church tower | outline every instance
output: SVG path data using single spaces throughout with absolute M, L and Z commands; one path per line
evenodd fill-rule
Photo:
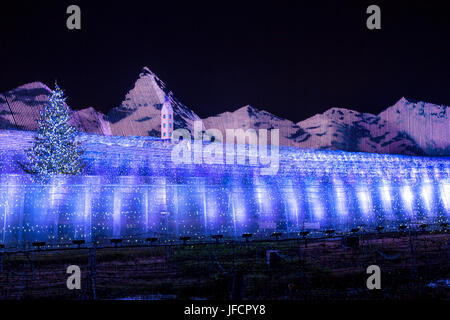
M 162 107 L 161 112 L 161 138 L 164 139 L 170 139 L 172 138 L 173 126 L 173 110 L 169 97 L 166 95 L 165 101 Z

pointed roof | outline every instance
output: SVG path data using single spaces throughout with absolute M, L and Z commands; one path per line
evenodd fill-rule
M 155 75 L 148 67 L 144 66 L 142 69 L 140 75 L 139 73 L 139 77 L 151 76 L 155 76 Z
M 170 98 L 167 94 L 165 97 L 165 100 L 162 107 L 162 111 L 165 107 L 166 108 L 168 112 L 172 112 L 173 114 L 173 109 L 171 103 Z

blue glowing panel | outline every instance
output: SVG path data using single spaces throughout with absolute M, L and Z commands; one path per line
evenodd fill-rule
M 387 230 L 396 229 L 399 224 L 439 224 L 450 219 L 450 159 L 402 156 L 301 149 L 281 147 L 279 169 L 275 175 L 260 175 L 260 164 L 252 164 L 247 160 L 245 164 L 175 164 L 170 157 L 174 144 L 149 137 L 112 137 L 85 135 L 78 137 L 86 149 L 85 155 L 86 171 L 84 175 L 73 177 L 56 177 L 45 185 L 34 185 L 29 177 L 21 172 L 16 162 L 24 159 L 23 150 L 30 144 L 32 133 L 11 132 L 2 146 L 2 165 L 0 169 L 0 242 L 10 247 L 27 245 L 38 240 L 54 245 L 68 244 L 74 239 L 84 239 L 89 243 L 109 243 L 109 238 L 123 238 L 126 243 L 141 242 L 148 237 L 157 237 L 167 241 L 184 236 L 200 239 L 208 239 L 215 234 L 222 234 L 226 237 L 240 239 L 243 233 L 253 233 L 255 237 L 267 237 L 275 231 L 297 236 L 302 230 L 321 231 L 331 228 L 342 232 L 358 226 L 370 231 L 382 224 Z

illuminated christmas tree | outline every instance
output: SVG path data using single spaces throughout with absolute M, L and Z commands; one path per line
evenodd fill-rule
M 75 128 L 69 124 L 70 117 L 68 108 L 65 103 L 64 91 L 55 84 L 55 89 L 52 93 L 47 104 L 41 111 L 40 119 L 38 120 L 39 128 L 37 134 L 34 139 L 34 145 L 27 151 L 28 165 L 22 165 L 22 168 L 28 173 L 34 175 L 34 180 L 43 182 L 47 181 L 49 177 L 56 175 L 76 175 L 83 171 L 84 165 L 81 158 L 83 151 L 75 140 L 77 132 Z

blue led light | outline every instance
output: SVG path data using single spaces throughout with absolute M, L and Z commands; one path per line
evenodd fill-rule
M 261 165 L 249 164 L 174 164 L 171 159 L 171 151 L 174 145 L 156 138 L 144 137 L 111 137 L 81 134 L 77 139 L 85 150 L 83 161 L 86 165 L 84 173 L 78 176 L 54 176 L 46 185 L 34 182 L 16 166 L 17 161 L 25 158 L 24 150 L 33 140 L 33 133 L 9 131 L 2 146 L 2 165 L 0 169 L 0 240 L 8 246 L 18 246 L 35 241 L 45 241 L 51 245 L 69 243 L 74 239 L 84 239 L 88 242 L 108 243 L 110 238 L 139 239 L 155 236 L 161 239 L 177 239 L 181 236 L 208 239 L 214 234 L 240 239 L 243 233 L 267 237 L 274 232 L 289 233 L 294 236 L 303 230 L 328 229 L 347 231 L 359 225 L 369 229 L 381 225 L 393 230 L 400 224 L 417 223 L 437 224 L 448 220 L 450 213 L 450 158 L 432 158 L 300 149 L 280 146 L 280 165 L 278 173 L 272 176 L 259 176 Z

